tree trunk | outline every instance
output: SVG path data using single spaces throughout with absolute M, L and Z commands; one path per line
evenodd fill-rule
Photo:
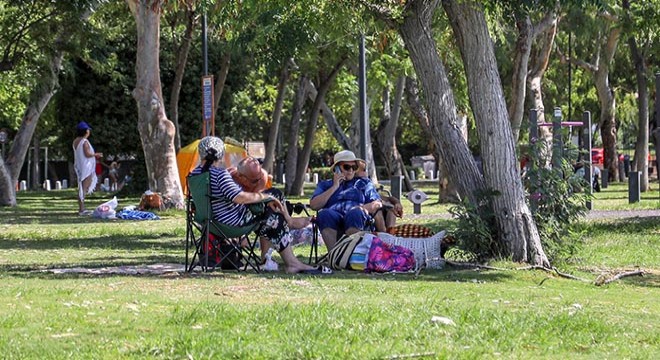
M 428 113 L 421 102 L 417 81 L 409 76 L 406 81 L 406 99 L 410 110 L 413 115 L 417 119 L 424 134 L 431 134 L 431 128 Z M 449 172 L 441 153 L 435 145 L 436 141 L 433 142 L 433 154 L 438 163 L 440 172 L 439 181 L 439 202 L 443 203 L 450 202 L 459 202 L 461 197 L 456 186 L 453 183 L 449 176 Z M 412 183 L 409 185 L 412 187 Z
M 394 102 L 392 106 L 390 103 L 390 90 L 386 87 L 383 91 L 383 115 L 376 131 L 375 141 L 378 145 L 382 156 L 385 161 L 387 172 L 390 176 L 401 176 L 405 172 L 405 168 L 401 169 L 401 156 L 396 146 L 396 131 L 397 131 L 402 99 L 405 86 L 405 76 L 399 76 L 395 85 L 394 98 Z
M 399 31 L 409 52 L 417 77 L 421 81 L 426 108 L 429 116 L 429 135 L 433 140 L 440 155 L 446 165 L 447 173 L 451 183 L 455 185 L 460 195 L 469 199 L 473 204 L 477 203 L 476 195 L 479 190 L 483 190 L 485 185 L 460 128 L 457 116 L 453 92 L 450 86 L 444 66 L 437 52 L 436 43 L 432 36 L 431 18 L 438 4 L 438 0 L 419 0 L 409 2 L 409 10 L 400 26 Z
M 263 168 L 270 173 L 273 172 L 276 155 L 275 153 L 278 136 L 280 121 L 286 93 L 286 85 L 290 76 L 290 68 L 293 63 L 293 59 L 288 59 L 283 66 L 277 88 L 278 93 L 275 104 L 272 116 L 272 120 L 269 129 L 269 134 L 267 139 L 267 143 L 264 163 Z
M 16 194 L 15 183 L 12 179 L 9 171 L 5 164 L 4 160 L 2 156 L 0 156 L 0 206 L 7 206 L 12 207 L 17 205 L 16 200 Z
M 38 136 L 33 135 L 32 140 L 32 149 L 33 147 L 31 166 L 31 181 L 30 188 L 33 190 L 37 190 L 41 188 L 41 183 L 40 181 L 41 177 L 40 164 L 41 160 L 40 155 L 41 150 L 40 145 L 40 140 Z
M 649 176 L 648 172 L 649 164 L 648 160 L 649 130 L 649 99 L 647 69 L 643 57 L 637 46 L 635 38 L 631 36 L 628 40 L 631 56 L 635 67 L 636 75 L 638 98 L 638 133 L 632 167 L 633 171 L 638 171 L 641 173 L 640 182 L 640 191 L 645 192 L 649 190 Z
M 164 108 L 160 78 L 159 53 L 160 14 L 162 10 L 162 1 L 127 0 L 136 21 L 138 37 L 137 41 L 136 80 L 136 87 L 133 91 L 133 96 L 136 100 L 138 109 L 138 127 L 144 152 L 149 187 L 152 191 L 161 193 L 169 202 L 171 206 L 181 209 L 184 207 L 182 190 L 179 178 L 174 145 L 175 128 L 171 121 L 167 119 Z
M 285 160 L 285 175 L 286 179 L 285 186 L 285 195 L 292 195 L 291 188 L 296 175 L 296 165 L 298 160 L 299 148 L 298 143 L 300 126 L 305 100 L 310 87 L 310 81 L 305 75 L 301 75 L 298 84 L 294 98 L 290 125 L 288 131 L 287 148 Z
M 482 5 L 473 1 L 464 1 L 444 0 L 443 5 L 453 29 L 466 71 L 470 101 L 479 134 L 485 181 L 488 188 L 498 192 L 492 203 L 497 227 L 499 243 L 503 245 L 514 261 L 526 262 L 537 265 L 549 266 L 549 262 L 543 250 L 536 224 L 525 199 L 525 192 L 518 171 L 518 164 L 515 153 L 515 146 L 509 121 L 497 64 Z
M 524 107 L 526 96 L 527 79 L 532 46 L 539 34 L 546 32 L 548 29 L 556 25 L 556 11 L 549 11 L 538 24 L 534 25 L 528 15 L 515 23 L 518 29 L 518 37 L 514 53 L 511 97 L 508 110 L 509 117 L 515 141 L 519 139 L 520 129 L 525 110 Z
M 513 63 L 511 97 L 508 110 L 509 117 L 514 138 L 517 141 L 519 137 L 521 124 L 524 113 L 524 108 L 526 89 L 526 81 L 531 50 L 534 39 L 533 34 L 533 27 L 529 15 L 515 23 L 518 30 L 518 36 L 515 47 Z
M 230 66 L 231 58 L 231 54 L 227 51 L 223 56 L 221 60 L 220 68 L 216 76 L 216 81 L 214 87 L 214 101 L 213 110 L 217 117 L 219 104 L 221 97 L 223 93 Z
M 530 90 L 529 95 L 531 99 L 532 108 L 537 110 L 537 124 L 541 124 L 545 123 L 545 109 L 543 101 L 542 83 L 543 78 L 548 66 L 557 28 L 557 21 L 555 20 L 552 25 L 546 29 L 537 45 L 536 50 L 531 56 L 529 70 L 529 74 L 527 78 L 528 86 Z M 538 127 L 539 140 L 543 141 L 542 153 L 538 155 L 541 163 L 537 166 L 544 167 L 549 166 L 551 160 L 552 138 L 552 133 L 549 127 Z
M 170 97 L 170 116 L 176 130 L 174 142 L 175 146 L 175 150 L 177 154 L 181 147 L 180 131 L 178 117 L 178 104 L 180 96 L 180 91 L 182 86 L 182 82 L 192 41 L 193 32 L 196 24 L 196 16 L 191 3 L 186 3 L 185 6 L 185 31 L 182 42 L 177 51 L 176 67 L 175 76 L 172 86 Z
M 600 117 L 601 135 L 603 141 L 604 155 L 604 165 L 608 170 L 610 180 L 618 181 L 619 178 L 618 173 L 619 168 L 618 163 L 618 156 L 616 146 L 617 141 L 616 110 L 616 102 L 614 92 L 614 88 L 610 85 L 609 78 L 609 71 L 616 49 L 621 30 L 618 26 L 614 25 L 610 31 L 596 70 L 594 74 L 596 87 L 601 109 Z
M 338 142 L 341 147 L 345 149 L 351 149 L 352 145 L 350 139 L 347 137 L 336 118 L 333 112 L 330 108 L 325 101 L 321 106 L 321 114 L 325 120 L 326 126 L 329 131 Z M 312 82 L 308 79 L 308 95 L 309 99 L 313 102 L 315 101 L 317 96 L 317 92 L 316 88 Z
M 304 144 L 296 165 L 296 175 L 291 186 L 291 193 L 302 195 L 303 193 L 304 178 L 309 162 L 311 155 L 318 118 L 322 105 L 325 100 L 325 96 L 343 64 L 345 60 L 341 59 L 334 67 L 327 76 L 320 72 L 318 92 L 311 111 L 310 112 L 304 135 Z
M 36 129 L 40 116 L 59 86 L 58 77 L 64 54 L 60 51 L 56 51 L 51 59 L 48 73 L 43 75 L 41 85 L 36 86 L 29 99 L 36 99 L 30 103 L 26 109 L 22 119 L 20 127 L 7 154 L 4 166 L 0 168 L 0 172 L 6 172 L 6 174 L 0 174 L 0 179 L 9 178 L 9 182 L 4 181 L 0 181 L 0 197 L 7 200 L 0 203 L 0 205 L 7 205 L 12 206 L 16 204 L 15 191 L 14 185 L 18 180 L 19 175 L 29 149 L 31 141 Z

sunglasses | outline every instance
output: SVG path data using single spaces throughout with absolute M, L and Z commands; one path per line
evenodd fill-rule
M 357 165 L 343 164 L 342 167 L 343 170 L 346 171 L 351 171 L 349 170 L 357 171 L 358 167 Z

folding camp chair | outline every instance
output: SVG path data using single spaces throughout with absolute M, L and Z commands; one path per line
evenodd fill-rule
M 211 203 L 212 198 L 210 184 L 210 176 L 208 171 L 197 175 L 191 175 L 187 176 L 188 191 L 186 213 L 186 271 L 190 272 L 199 264 L 203 271 L 213 270 L 222 264 L 234 265 L 236 269 L 245 271 L 249 267 L 260 273 L 260 259 L 254 251 L 258 238 L 250 239 L 248 235 L 258 230 L 261 223 L 257 222 L 241 227 L 233 227 L 222 224 L 214 220 Z M 264 203 L 259 203 L 250 207 L 250 211 L 257 214 L 264 212 Z
M 311 216 L 310 213 L 311 209 L 308 204 L 298 203 L 293 203 L 286 201 L 287 209 L 290 215 L 304 213 L 306 217 L 311 217 L 312 233 L 312 239 L 309 257 L 308 260 L 308 264 L 313 265 L 317 265 L 325 260 L 327 255 L 325 254 L 319 257 L 318 251 L 319 237 L 319 231 L 315 216 Z
M 311 249 L 310 250 L 310 254 L 307 262 L 311 265 L 317 265 L 323 262 L 327 259 L 328 255 L 327 253 L 319 257 L 318 250 L 319 241 L 318 238 L 319 234 L 318 229 L 318 225 L 316 222 L 314 217 L 312 221 L 313 226 L 314 230 Z M 383 197 L 390 197 L 392 193 L 381 185 L 378 189 L 379 194 Z M 385 204 L 376 212 L 383 212 L 383 218 L 387 217 L 385 213 L 393 208 L 393 206 L 389 204 Z M 373 216 L 370 221 L 371 222 L 366 225 L 370 226 L 372 231 L 375 230 L 375 222 Z M 308 207 L 307 205 L 299 204 L 303 205 L 303 209 L 306 215 L 309 216 Z M 338 233 L 337 240 L 339 240 L 343 235 L 343 233 Z

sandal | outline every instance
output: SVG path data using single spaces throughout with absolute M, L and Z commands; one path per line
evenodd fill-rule
M 333 273 L 333 270 L 326 266 L 319 266 L 314 269 L 306 270 L 304 270 L 300 272 L 301 274 L 316 275 L 328 275 Z

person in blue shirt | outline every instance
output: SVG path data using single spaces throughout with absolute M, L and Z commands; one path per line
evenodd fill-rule
M 348 150 L 343 150 L 334 155 L 332 167 L 333 173 L 332 179 L 319 182 L 310 200 L 310 207 L 318 211 L 317 222 L 324 242 L 329 250 L 333 248 L 338 238 L 342 235 L 348 235 L 371 228 L 373 214 L 382 207 L 381 199 L 373 183 L 367 178 L 356 177 L 356 173 L 359 167 L 359 162 L 365 161 L 356 157 L 354 153 Z

